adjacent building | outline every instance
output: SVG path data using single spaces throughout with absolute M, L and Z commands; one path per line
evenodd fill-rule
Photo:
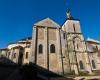
M 14 43 L 10 43 L 7 47 L 8 48 L 2 49 L 0 49 L 0 51 L 1 57 L 5 57 L 10 59 L 12 61 L 18 64 L 22 64 L 29 63 L 30 54 L 31 48 L 31 37 L 27 37 L 27 38 L 19 40 Z

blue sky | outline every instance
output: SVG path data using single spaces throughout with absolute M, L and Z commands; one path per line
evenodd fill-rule
M 38 21 L 47 17 L 49 17 L 61 25 L 65 22 L 66 16 L 66 11 L 67 7 L 70 7 L 71 11 L 72 14 L 74 18 L 76 18 L 80 19 L 81 23 L 81 28 L 83 33 L 85 37 L 85 38 L 89 37 L 100 40 L 100 5 L 100 0 L 0 0 L 0 48 L 1 48 L 5 47 L 8 43 L 15 42 L 15 41 L 28 36 L 31 36 L 32 32 L 32 27 L 34 23 Z

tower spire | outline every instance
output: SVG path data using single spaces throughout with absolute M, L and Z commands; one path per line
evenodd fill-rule
M 71 13 L 69 8 L 67 8 L 67 10 L 66 14 L 68 19 L 71 20 L 73 19 L 73 16 L 72 18 Z
M 67 12 L 66 12 L 68 20 L 71 16 L 70 9 L 68 7 L 67 9 Z

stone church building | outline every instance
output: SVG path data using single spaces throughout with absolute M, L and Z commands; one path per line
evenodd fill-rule
M 80 20 L 76 19 L 72 17 L 69 8 L 67 11 L 67 18 L 63 25 L 61 26 L 51 19 L 49 18 L 44 19 L 34 24 L 33 28 L 32 39 L 31 37 L 20 40 L 17 41 L 17 42 L 9 44 L 6 49 L 0 49 L 0 55 L 1 57 L 4 56 L 8 58 L 14 62 L 18 64 L 25 64 L 31 62 L 36 64 L 48 70 L 56 73 L 62 75 L 64 75 L 72 73 L 79 74 L 82 72 L 92 74 L 95 72 L 99 72 L 100 70 L 100 41 L 89 38 L 86 40 L 85 40 L 81 30 Z
M 92 71 L 100 71 L 100 56 L 97 56 L 99 53 L 91 49 L 89 50 L 89 46 L 93 47 L 93 44 L 91 43 L 94 43 L 94 47 L 96 46 L 96 48 L 98 47 L 98 51 L 100 47 L 100 42 L 99 40 L 97 45 L 97 43 L 97 42 L 89 40 L 91 41 L 89 43 L 88 39 L 86 42 L 83 35 L 81 31 L 81 29 L 80 20 L 73 18 L 70 13 L 70 10 L 68 10 L 67 13 L 67 19 L 63 25 L 62 26 L 62 27 L 58 24 L 49 18 L 47 18 L 38 22 L 34 24 L 33 28 L 32 43 L 32 49 L 31 55 L 30 62 L 32 62 L 46 69 L 54 72 L 60 74 L 65 74 L 74 72 L 75 74 L 79 74 L 81 72 L 85 72 L 91 74 L 94 72 Z

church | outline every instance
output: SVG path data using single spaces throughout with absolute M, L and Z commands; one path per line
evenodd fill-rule
M 79 75 L 81 73 L 95 74 L 96 72 L 100 72 L 100 41 L 89 38 L 86 41 L 81 31 L 81 29 L 80 20 L 73 18 L 70 11 L 69 8 L 66 13 L 67 17 L 67 18 L 63 25 L 61 26 L 57 23 L 51 19 L 49 18 L 44 19 L 34 24 L 33 28 L 32 37 L 26 38 L 18 41 L 14 43 L 9 44 L 5 49 L 0 49 L 0 55 L 1 57 L 4 56 L 8 58 L 14 62 L 18 64 L 25 64 L 30 62 L 40 66 L 48 70 L 58 74 L 60 75 L 73 74 Z
M 100 41 L 93 40 L 89 38 L 88 40 L 85 40 L 83 35 L 81 31 L 81 29 L 80 20 L 73 18 L 71 14 L 69 9 L 68 8 L 66 15 L 67 13 L 67 19 L 63 25 L 61 26 L 51 19 L 49 18 L 44 19 L 34 24 L 33 29 L 32 42 L 31 40 L 32 44 L 31 55 L 30 62 L 32 62 L 46 69 L 54 72 L 61 75 L 65 75 L 69 73 L 75 73 L 77 75 L 81 73 L 82 72 L 90 74 L 93 74 L 93 72 L 98 71 L 100 71 L 100 56 L 98 56 L 100 48 Z

